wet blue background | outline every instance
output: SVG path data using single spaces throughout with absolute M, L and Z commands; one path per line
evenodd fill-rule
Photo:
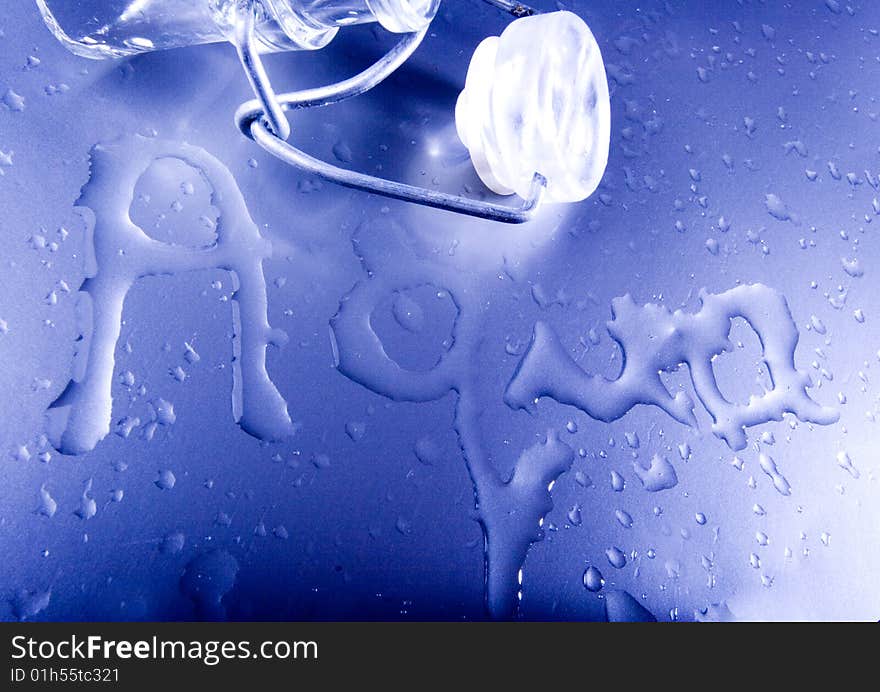
M 593 198 L 572 207 L 553 207 L 531 226 L 513 229 L 388 201 L 314 181 L 271 159 L 234 130 L 231 113 L 249 94 L 231 46 L 215 45 L 142 56 L 123 63 L 93 62 L 70 55 L 51 37 L 30 2 L 6 8 L 0 22 L 0 92 L 24 96 L 23 111 L 0 105 L 0 152 L 12 152 L 12 165 L 0 165 L 0 413 L 0 617 L 56 620 L 185 619 L 203 616 L 180 580 L 188 564 L 213 550 L 224 550 L 239 566 L 217 616 L 235 619 L 483 619 L 482 538 L 472 514 L 472 489 L 452 428 L 453 396 L 431 404 L 392 403 L 335 371 L 328 325 L 341 297 L 366 276 L 352 248 L 352 236 L 363 232 L 390 273 L 408 251 L 399 241 L 405 235 L 436 258 L 435 285 L 450 271 L 469 277 L 468 302 L 480 310 L 486 334 L 478 353 L 485 447 L 502 472 L 551 427 L 584 456 L 555 484 L 545 540 L 533 547 L 524 566 L 521 618 L 602 619 L 603 602 L 580 583 L 584 568 L 595 563 L 609 584 L 637 596 L 659 619 L 689 619 L 710 604 L 724 602 L 740 618 L 878 618 L 880 599 L 873 576 L 880 563 L 875 422 L 880 310 L 873 180 L 880 172 L 876 92 L 880 71 L 880 8 L 869 2 L 592 2 L 557 3 L 584 16 L 602 48 L 612 92 L 612 147 L 605 179 Z M 231 420 L 230 276 L 221 270 L 143 280 L 128 295 L 116 370 L 131 372 L 148 393 L 132 402 L 123 384 L 114 384 L 114 421 L 129 415 L 148 416 L 147 401 L 159 396 L 173 403 L 178 420 L 149 441 L 110 434 L 91 454 L 43 460 L 43 412 L 70 377 L 75 289 L 82 277 L 83 228 L 72 208 L 88 172 L 88 149 L 126 133 L 153 133 L 203 146 L 231 168 L 255 218 L 280 252 L 266 264 L 271 322 L 287 331 L 291 342 L 269 354 L 269 370 L 302 430 L 289 442 L 265 445 L 243 433 Z M 813 397 L 841 409 L 841 421 L 826 429 L 775 422 L 752 430 L 742 472 L 700 412 L 701 430 L 689 430 L 655 409 L 637 409 L 610 425 L 546 400 L 535 417 L 508 409 L 500 399 L 537 318 L 549 321 L 585 369 L 615 376 L 621 356 L 603 328 L 615 295 L 694 311 L 701 286 L 716 292 L 757 280 L 785 294 L 802 334 L 796 363 L 820 383 Z M 452 114 L 472 50 L 484 36 L 501 32 L 507 19 L 475 2 L 446 0 L 422 48 L 383 86 L 349 103 L 292 116 L 294 139 L 309 151 L 332 159 L 334 148 L 359 169 L 452 191 L 480 188 L 453 133 Z M 320 53 L 275 55 L 266 62 L 280 88 L 315 85 L 350 75 L 379 56 L 393 39 L 380 31 L 351 28 Z M 445 302 L 419 295 L 429 328 L 414 337 L 385 313 L 373 317 L 389 352 L 414 367 L 430 367 L 443 348 L 452 318 Z M 133 200 L 133 217 L 167 216 L 156 235 L 181 241 L 208 207 L 204 191 L 185 199 L 179 217 L 168 211 L 186 171 L 171 167 L 142 183 L 153 201 Z M 736 325 L 743 347 L 715 363 L 722 391 L 740 402 L 760 389 L 759 346 L 753 332 Z M 680 485 L 656 496 L 644 492 L 632 473 L 625 432 L 638 433 L 640 459 L 665 452 L 676 466 Z M 757 465 L 758 445 L 773 456 L 794 488 L 790 498 L 779 495 Z M 426 466 L 414 454 L 415 441 L 427 437 L 441 447 L 443 459 Z M 99 511 L 87 521 L 74 514 L 89 477 Z M 793 215 L 784 222 L 767 213 L 766 194 L 778 195 Z M 631 555 L 626 569 L 612 569 L 603 553 L 614 544 Z M 52 519 L 36 513 L 43 484 L 59 504 Z M 853 480 L 835 462 L 846 449 L 862 476 Z M 846 274 L 841 259 L 856 257 L 866 269 L 860 278 Z M 174 488 L 162 490 L 153 481 L 167 468 L 177 476 Z M 165 536 L 185 535 L 180 552 L 161 550 Z M 192 343 L 202 358 L 194 365 L 184 359 L 184 342 Z M 613 469 L 628 479 L 622 494 L 610 487 Z M 615 521 L 616 508 L 633 514 L 631 530 Z M 361 440 L 345 434 L 350 421 L 366 426 Z M 46 303 L 61 279 L 74 290 Z M 828 329 L 823 336 L 807 326 L 815 314 Z M 669 376 L 669 385 L 689 387 L 686 373 Z M 189 375 L 181 384 L 168 373 L 179 365 Z M 575 471 L 590 475 L 592 487 L 576 484 Z M 577 505 L 583 521 L 573 526 L 568 514 Z M 755 541 L 757 530 L 771 537 L 766 548 Z M 776 443 L 757 443 L 766 430 Z

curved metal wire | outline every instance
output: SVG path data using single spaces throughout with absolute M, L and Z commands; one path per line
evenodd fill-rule
M 233 41 L 252 89 L 257 97 L 256 101 L 260 104 L 261 116 L 265 118 L 276 135 L 286 141 L 290 135 L 290 125 L 278 100 L 255 46 L 254 35 L 257 8 L 252 3 L 240 8 L 238 19 L 235 23 Z
M 330 105 L 360 95 L 376 86 L 389 76 L 408 59 L 421 43 L 427 32 L 427 27 L 421 31 L 407 34 L 379 60 L 355 76 L 333 84 L 275 95 L 264 68 L 254 40 L 252 25 L 250 31 L 244 30 L 241 35 L 236 34 L 237 49 L 242 57 L 242 64 L 257 97 L 242 104 L 235 113 L 235 123 L 245 136 L 251 137 L 251 123 L 274 112 L 276 105 L 281 113 L 285 111 Z
M 315 88 L 276 94 L 263 65 L 255 40 L 253 10 L 247 7 L 234 36 L 239 57 L 256 97 L 240 106 L 235 113 L 235 123 L 243 134 L 252 139 L 266 151 L 288 164 L 335 183 L 400 200 L 505 223 L 521 223 L 531 220 L 543 200 L 547 180 L 539 173 L 534 174 L 528 197 L 517 207 L 490 203 L 410 185 L 342 168 L 311 156 L 286 142 L 291 132 L 285 111 L 326 106 L 359 95 L 379 84 L 405 62 L 421 43 L 429 27 L 406 35 L 378 61 L 357 75 L 337 83 Z
M 487 3 L 518 18 L 526 16 L 530 16 L 541 13 L 540 11 L 522 3 L 512 0 L 483 0 Z
M 506 223 L 521 223 L 531 220 L 541 204 L 546 188 L 546 179 L 536 172 L 532 181 L 528 198 L 518 207 L 494 204 L 393 181 L 338 167 L 309 155 L 278 138 L 259 119 L 251 123 L 251 133 L 253 140 L 266 151 L 288 164 L 322 178 L 350 188 L 360 189 L 387 197 L 463 214 Z

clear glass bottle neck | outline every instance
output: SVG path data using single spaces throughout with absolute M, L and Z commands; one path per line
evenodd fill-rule
M 256 35 L 262 50 L 277 51 L 321 48 L 333 38 L 340 27 L 356 23 L 377 22 L 390 31 L 406 32 L 419 30 L 428 24 L 436 12 L 440 0 L 148 0 L 35 0 L 48 27 L 60 42 L 76 54 L 90 58 L 120 58 L 146 52 L 228 40 L 232 36 L 242 9 L 251 6 L 257 9 Z
M 341 27 L 356 24 L 378 22 L 387 30 L 398 33 L 417 31 L 428 25 L 436 13 L 440 0 L 259 0 L 266 12 L 280 26 L 287 38 L 302 48 L 316 48 L 327 44 Z

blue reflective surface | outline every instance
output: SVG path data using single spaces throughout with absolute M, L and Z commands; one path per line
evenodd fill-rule
M 0 23 L 0 232 L 3 240 L 0 299 L 0 618 L 37 620 L 296 619 L 485 619 L 484 542 L 456 415 L 464 415 L 470 461 L 479 454 L 502 482 L 537 468 L 526 493 L 491 516 L 553 500 L 522 566 L 522 619 L 675 618 L 878 619 L 877 460 L 872 443 L 878 406 L 877 258 L 878 176 L 876 83 L 880 72 L 880 9 L 871 4 L 815 0 L 795 4 L 768 2 L 571 2 L 564 5 L 586 19 L 603 52 L 611 90 L 612 140 L 608 169 L 596 195 L 578 205 L 550 207 L 531 225 L 511 228 L 381 199 L 304 177 L 270 158 L 235 130 L 231 114 L 250 95 L 232 47 L 219 45 L 148 54 L 123 62 L 93 62 L 72 56 L 56 43 L 27 2 L 8 9 Z M 287 344 L 267 350 L 267 372 L 285 400 L 297 433 L 287 440 L 261 442 L 236 425 L 233 402 L 234 280 L 225 268 L 140 278 L 127 293 L 113 369 L 111 432 L 86 454 L 63 456 L 50 445 L 44 413 L 72 377 L 77 327 L 75 304 L 89 247 L 88 224 L 73 208 L 91 177 L 90 149 L 137 135 L 203 148 L 228 168 L 273 256 L 264 262 L 269 324 L 288 333 Z M 748 429 L 745 449 L 734 450 L 715 434 L 686 367 L 659 376 L 672 394 L 682 391 L 693 401 L 697 426 L 688 426 L 657 407 L 639 406 L 607 423 L 545 397 L 531 414 L 505 404 L 505 393 L 539 321 L 549 326 L 580 369 L 614 379 L 621 371 L 622 352 L 606 327 L 615 297 L 697 314 L 701 288 L 714 295 L 759 282 L 784 298 L 800 336 L 793 362 L 813 383 L 808 395 L 841 416 L 829 426 L 798 421 L 792 414 Z M 483 189 L 454 131 L 453 112 L 471 53 L 482 37 L 502 31 L 507 19 L 479 3 L 446 0 L 419 52 L 381 87 L 351 102 L 290 115 L 296 144 L 341 165 L 436 189 L 477 194 Z M 131 220 L 160 241 L 200 247 L 213 240 L 212 183 L 178 160 L 161 160 L 129 191 Z M 380 56 L 395 40 L 378 29 L 347 29 L 324 51 L 267 56 L 267 66 L 280 89 L 317 85 L 349 76 Z M 356 378 L 344 364 L 372 353 L 369 339 L 344 341 L 330 326 L 343 298 L 376 293 L 369 312 L 356 312 L 395 363 L 426 378 L 446 361 L 457 384 L 436 396 L 406 397 L 402 383 Z M 742 404 L 771 386 L 756 333 L 736 318 L 728 352 L 711 364 L 721 394 Z M 650 493 L 638 478 L 655 456 L 672 464 L 677 483 Z M 569 470 L 562 459 L 517 463 L 526 451 L 556 439 L 572 450 Z

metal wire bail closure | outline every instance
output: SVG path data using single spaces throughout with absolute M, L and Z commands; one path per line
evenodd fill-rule
M 363 93 L 379 84 L 405 62 L 421 43 L 429 27 L 406 35 L 378 61 L 360 73 L 346 80 L 321 87 L 277 94 L 273 88 L 257 48 L 255 37 L 255 6 L 249 2 L 239 4 L 240 16 L 233 39 L 242 65 L 256 98 L 242 104 L 236 111 L 235 122 L 240 131 L 272 155 L 290 165 L 332 182 L 391 198 L 499 222 L 516 224 L 526 222 L 534 217 L 543 200 L 547 181 L 539 172 L 535 172 L 528 195 L 518 207 L 490 203 L 410 185 L 342 168 L 309 155 L 287 142 L 292 132 L 285 111 L 331 105 Z M 525 7 L 516 3 L 517 8 Z

